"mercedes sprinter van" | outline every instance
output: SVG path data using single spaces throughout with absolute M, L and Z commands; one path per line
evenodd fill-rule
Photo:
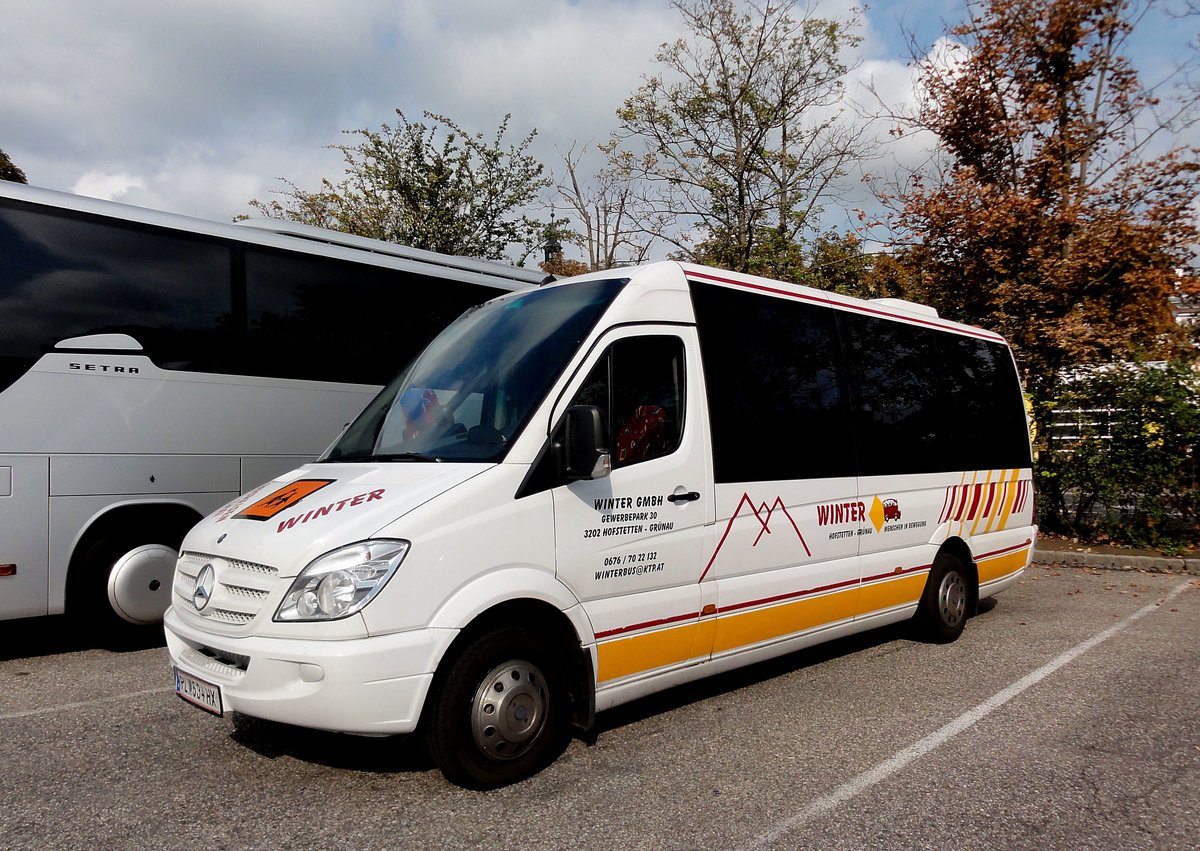
M 232 712 L 313 728 L 367 735 L 421 733 L 446 777 L 467 787 L 490 788 L 522 779 L 546 766 L 598 712 L 664 688 L 884 624 L 912 618 L 933 641 L 955 640 L 979 600 L 1012 584 L 1030 562 L 1035 540 L 1029 433 L 1014 357 L 1000 335 L 941 319 L 932 309 L 896 300 L 868 301 L 673 261 L 588 275 L 497 298 L 461 316 L 377 396 L 319 459 L 232 501 L 196 526 L 184 540 L 165 624 L 178 695 L 215 715 Z

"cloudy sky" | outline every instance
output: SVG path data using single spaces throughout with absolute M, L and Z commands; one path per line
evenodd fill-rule
M 341 174 L 341 155 L 324 147 L 342 141 L 341 130 L 393 122 L 395 107 L 416 119 L 424 109 L 450 116 L 465 128 L 491 135 L 506 112 L 512 112 L 511 142 L 536 127 L 535 155 L 552 169 L 570 146 L 602 141 L 616 125 L 615 110 L 653 67 L 657 46 L 682 34 L 677 14 L 662 0 L 199 0 L 0 0 L 0 144 L 33 184 L 223 221 L 249 211 L 249 198 L 269 199 L 283 176 L 308 189 Z M 865 15 L 856 81 L 870 80 L 897 104 L 912 96 L 904 31 L 915 31 L 919 44 L 931 45 L 948 22 L 961 18 L 961 0 L 876 0 Z M 1137 59 L 1150 78 L 1187 57 L 1198 19 L 1183 26 L 1154 14 L 1140 28 Z M 827 18 L 844 16 L 850 0 L 820 0 L 816 11 Z M 888 156 L 910 161 L 921 152 L 912 139 Z

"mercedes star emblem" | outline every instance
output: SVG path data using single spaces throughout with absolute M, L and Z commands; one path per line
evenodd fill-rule
M 201 569 L 196 578 L 195 589 L 192 596 L 192 601 L 197 611 L 202 611 L 209 603 L 216 584 L 214 564 L 206 563 Z

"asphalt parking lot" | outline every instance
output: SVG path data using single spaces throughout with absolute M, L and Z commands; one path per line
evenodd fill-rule
M 1035 567 L 969 623 L 962 639 L 946 647 L 919 643 L 898 627 L 877 631 L 680 689 L 602 715 L 595 745 L 575 741 L 555 765 L 528 781 L 488 794 L 448 786 L 414 742 L 323 734 L 237 717 L 215 719 L 175 698 L 164 647 L 121 652 L 73 647 L 56 620 L 0 624 L 0 848 L 573 848 L 1196 848 L 1200 825 L 1200 580 L 1188 576 Z

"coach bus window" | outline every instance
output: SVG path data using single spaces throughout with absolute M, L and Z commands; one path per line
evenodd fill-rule
M 151 358 L 162 367 L 192 369 L 219 350 L 228 330 L 230 311 L 230 251 L 221 245 L 148 226 L 114 222 L 99 217 L 59 210 L 44 213 L 19 208 L 12 202 L 0 201 L 0 251 L 6 259 L 0 266 L 0 357 L 10 365 L 30 363 L 65 338 L 98 333 L 126 333 L 137 339 Z
M 312 256 L 300 256 L 258 249 L 245 250 L 247 322 L 245 373 L 257 375 L 383 384 L 415 357 L 429 340 L 468 308 L 496 296 L 495 290 L 472 284 L 420 275 L 391 268 L 368 266 Z

